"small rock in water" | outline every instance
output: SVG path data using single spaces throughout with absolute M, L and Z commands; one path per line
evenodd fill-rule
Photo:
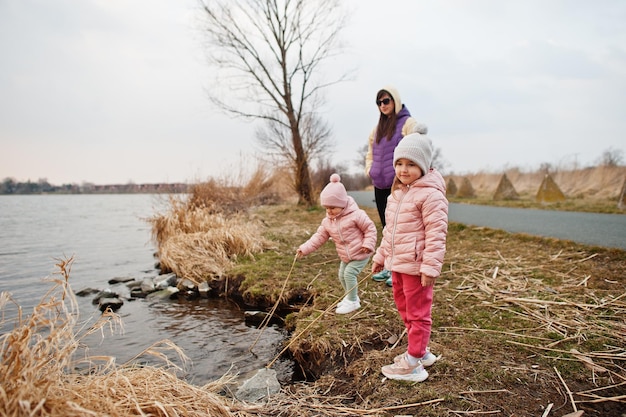
M 79 296 L 85 296 L 99 293 L 100 291 L 100 290 L 92 288 L 86 288 L 76 292 L 76 295 Z
M 108 284 L 112 285 L 120 283 L 124 283 L 127 282 L 132 281 L 135 279 L 128 277 L 123 278 L 121 277 L 115 277 L 117 278 L 113 278 L 108 281 Z
M 93 304 L 99 304 L 103 299 L 112 298 L 116 298 L 120 296 L 117 293 L 113 292 L 109 289 L 105 289 L 105 290 L 99 292 L 96 296 L 92 301 Z
M 177 274 L 172 273 L 168 274 L 162 275 L 154 279 L 155 287 L 158 289 L 163 289 L 169 287 L 176 286 L 177 281 L 178 279 L 176 275 Z
M 265 320 L 268 315 L 268 313 L 261 311 L 245 311 L 244 313 L 245 321 L 246 323 L 251 324 L 260 324 Z
M 147 278 L 143 280 L 141 284 L 141 290 L 146 293 L 149 293 L 155 290 L 155 285 L 152 279 Z
M 277 379 L 275 370 L 266 368 L 263 368 L 258 370 L 254 376 L 244 382 L 238 390 L 235 395 L 240 401 L 255 402 L 259 401 L 270 395 L 280 392 L 280 384 Z
M 134 298 L 146 298 L 146 297 L 148 293 L 146 293 L 140 288 L 142 287 L 132 287 L 130 291 L 130 296 Z
M 123 300 L 119 298 L 115 297 L 107 297 L 101 299 L 98 304 L 99 304 L 99 310 L 103 312 L 110 308 L 113 312 L 114 311 L 118 310 L 123 304 Z
M 147 297 L 149 299 L 166 299 L 171 298 L 176 294 L 180 292 L 179 288 L 173 287 L 167 287 L 167 288 L 148 294 Z
M 188 279 L 184 278 L 179 284 L 180 289 L 195 290 L 196 288 L 196 284 L 192 281 Z
M 209 282 L 203 281 L 198 285 L 198 289 L 199 293 L 205 295 L 209 293 L 211 289 L 208 283 Z

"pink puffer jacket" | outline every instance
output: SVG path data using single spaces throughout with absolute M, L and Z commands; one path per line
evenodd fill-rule
M 339 258 L 343 261 L 347 263 L 354 260 L 362 260 L 370 257 L 376 246 L 377 236 L 376 226 L 364 210 L 360 209 L 352 197 L 348 195 L 348 203 L 346 207 L 340 214 L 333 218 L 326 216 L 322 221 L 320 226 L 307 242 L 303 243 L 299 248 L 303 255 L 307 255 L 313 252 L 319 248 L 331 237 L 334 241 Z M 370 249 L 370 253 L 361 253 L 360 250 L 363 247 Z
M 389 196 L 385 213 L 386 223 L 381 243 L 374 257 L 373 261 L 389 270 L 417 276 L 423 273 L 432 277 L 436 277 L 440 275 L 446 249 L 446 241 L 448 222 L 448 204 L 444 179 L 438 171 L 431 169 L 428 173 L 410 185 L 396 190 Z

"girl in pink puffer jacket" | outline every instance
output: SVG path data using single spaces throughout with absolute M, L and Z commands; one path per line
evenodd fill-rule
M 429 376 L 424 366 L 432 365 L 438 358 L 427 349 L 430 338 L 432 319 L 433 286 L 436 278 L 440 275 L 445 253 L 448 221 L 448 204 L 444 179 L 439 172 L 431 168 L 433 149 L 430 139 L 424 135 L 414 133 L 404 137 L 394 151 L 393 162 L 396 174 L 385 212 L 386 222 L 381 243 L 373 259 L 372 272 L 376 273 L 384 268 L 392 271 L 392 284 L 394 300 L 407 330 L 408 340 L 407 351 L 394 359 L 394 363 L 383 367 L 382 374 L 391 379 L 421 382 Z
M 338 255 L 341 261 L 339 268 L 339 280 L 346 295 L 336 308 L 336 314 L 347 314 L 360 308 L 360 300 L 358 296 L 357 277 L 367 264 L 376 246 L 377 236 L 376 226 L 364 210 L 360 209 L 352 197 L 348 195 L 337 173 L 330 176 L 330 182 L 323 190 L 320 196 L 321 204 L 326 210 L 326 216 L 322 221 L 315 234 L 298 248 L 296 256 L 300 258 L 309 254 L 320 248 L 327 241 L 332 238 L 335 244 Z

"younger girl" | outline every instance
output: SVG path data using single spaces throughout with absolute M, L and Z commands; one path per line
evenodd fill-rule
M 330 182 L 323 190 L 320 196 L 321 204 L 326 210 L 326 214 L 315 234 L 297 249 L 297 257 L 300 258 L 309 254 L 320 248 L 330 237 L 334 242 L 340 259 L 339 274 L 339 280 L 344 290 L 345 297 L 336 307 L 336 314 L 346 314 L 361 308 L 357 285 L 357 277 L 369 261 L 371 254 L 375 249 L 377 238 L 376 226 L 364 210 L 360 209 L 352 197 L 348 196 L 338 174 L 331 174 Z
M 386 222 L 381 243 L 373 259 L 372 272 L 377 272 L 385 268 L 392 271 L 393 295 L 399 313 L 407 329 L 408 341 L 407 351 L 394 359 L 394 363 L 382 367 L 382 372 L 387 378 L 417 382 L 425 380 L 429 375 L 423 367 L 434 364 L 436 358 L 427 348 L 430 338 L 432 321 L 431 314 L 435 279 L 440 275 L 446 249 L 446 240 L 448 221 L 448 202 L 446 198 L 445 181 L 439 172 L 431 168 L 433 149 L 430 139 L 418 133 L 412 133 L 401 140 L 394 151 L 393 165 L 396 174 L 385 212 Z

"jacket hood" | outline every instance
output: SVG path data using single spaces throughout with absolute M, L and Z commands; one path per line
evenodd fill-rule
M 347 202 L 346 207 L 336 216 L 331 218 L 328 214 L 325 216 L 332 220 L 346 215 L 355 211 L 359 209 L 359 207 L 355 200 L 350 196 L 348 194 L 347 198 Z
M 388 85 L 379 90 L 379 92 L 385 90 L 386 91 L 390 94 L 394 101 L 395 105 L 395 113 L 397 114 L 401 111 L 402 107 L 401 97 L 400 96 L 398 90 L 394 87 L 390 85 Z

